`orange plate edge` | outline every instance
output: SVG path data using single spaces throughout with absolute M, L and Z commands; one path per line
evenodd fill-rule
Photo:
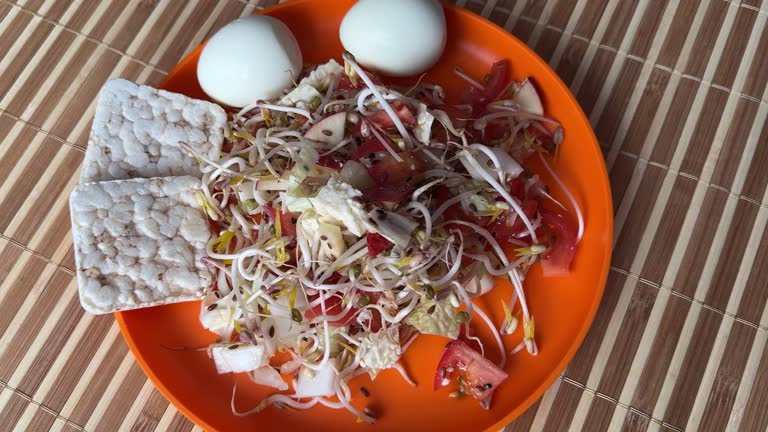
M 599 156 L 599 163 L 590 160 L 589 185 L 589 198 L 575 191 L 583 208 L 585 199 L 597 210 L 587 218 L 587 231 L 598 230 L 599 242 L 602 246 L 600 250 L 585 250 L 581 247 L 577 253 L 577 261 L 585 255 L 594 255 L 593 271 L 600 271 L 596 279 L 591 279 L 594 284 L 591 297 L 582 299 L 585 313 L 566 349 L 532 391 L 508 413 L 502 415 L 485 429 L 489 431 L 499 430 L 525 411 L 549 388 L 573 357 L 587 333 L 599 305 L 608 275 L 613 233 L 613 220 L 610 188 L 599 145 L 586 117 L 570 91 L 545 62 L 523 43 L 491 22 L 467 10 L 446 3 L 446 14 L 450 22 L 455 21 L 476 31 L 514 46 L 514 58 L 510 58 L 513 69 L 521 63 L 520 56 L 541 70 L 534 77 L 537 82 L 545 81 L 548 86 L 542 89 L 548 109 L 555 98 L 562 104 L 574 107 L 568 115 L 577 117 L 569 119 L 570 123 L 580 123 L 583 129 L 576 145 L 589 146 L 587 150 Z M 186 416 L 207 430 L 220 430 L 202 418 L 187 404 L 182 402 L 171 387 L 155 371 L 155 367 L 147 361 L 147 351 L 156 348 L 143 346 L 141 331 L 130 318 L 130 314 L 140 313 L 139 310 L 114 314 L 127 343 L 142 368 L 165 397 Z M 185 92 L 197 97 L 203 97 L 196 82 L 179 82 L 179 78 L 189 81 L 190 72 L 193 76 L 200 49 L 199 47 L 179 63 L 160 84 L 159 88 L 187 88 Z M 267 15 L 299 13 L 313 3 L 323 3 L 328 13 L 342 16 L 351 4 L 351 0 L 333 1 L 294 0 L 259 12 Z M 502 46 L 488 46 L 488 52 L 477 55 L 483 65 L 461 65 L 477 75 L 488 67 L 491 60 L 505 56 L 498 51 Z M 600 220 L 603 225 L 597 228 L 591 227 L 590 220 Z M 541 322 L 537 318 L 537 330 L 546 331 Z M 566 144 L 572 141 L 566 128 Z M 366 426 L 360 424 L 359 430 L 369 430 Z M 494 344 L 486 344 L 494 352 Z M 566 183 L 572 188 L 572 183 L 566 178 Z M 513 380 L 515 371 L 511 370 L 510 375 Z M 454 51 L 450 44 L 446 51 Z M 340 52 L 332 55 L 338 59 Z M 531 290 L 526 283 L 526 291 Z

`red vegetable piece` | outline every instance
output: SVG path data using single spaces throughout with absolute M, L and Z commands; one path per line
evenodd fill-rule
M 438 364 L 434 380 L 434 390 L 440 388 L 444 378 L 448 378 L 457 373 L 462 376 L 467 386 L 465 390 L 471 393 L 476 399 L 481 401 L 489 397 L 508 376 L 508 374 L 460 340 L 455 340 L 448 343 Z M 449 367 L 453 369 L 454 373 L 448 372 Z
M 541 211 L 543 225 L 551 232 L 552 240 L 548 249 L 542 256 L 541 264 L 545 276 L 564 276 L 570 274 L 570 266 L 575 255 L 577 239 L 577 228 L 565 214 L 542 208 Z
M 276 209 L 270 206 L 264 204 L 263 209 L 267 217 L 269 218 L 270 222 L 274 224 L 276 213 Z
M 487 124 L 483 131 L 483 141 L 487 143 L 489 142 L 496 141 L 502 139 L 509 129 L 509 125 L 504 123 L 496 122 L 491 122 Z
M 386 150 L 383 144 L 379 139 L 374 136 L 370 138 L 365 141 L 351 154 L 350 159 L 354 160 L 358 160 L 369 155 L 377 153 L 386 151 Z
M 479 351 L 480 347 L 477 341 L 469 338 L 475 336 L 475 334 L 471 327 L 468 327 L 465 323 L 459 327 L 459 335 L 457 339 L 458 340 L 464 343 L 475 351 Z
M 322 156 L 317 160 L 317 165 L 338 171 L 340 171 L 345 163 L 343 159 L 336 156 L 330 155 Z
M 528 229 L 522 219 L 517 214 L 514 210 L 510 209 L 502 216 L 492 223 L 490 230 L 494 235 L 497 241 L 509 241 Z M 522 205 L 523 213 L 527 216 L 529 220 L 535 218 L 539 206 L 538 201 L 531 199 L 523 201 Z
M 424 170 L 424 162 L 414 154 L 410 152 L 402 152 L 397 155 L 403 160 L 399 163 L 393 156 L 388 153 L 384 158 L 378 161 L 368 169 L 370 177 L 378 184 L 401 183 L 409 181 L 411 177 Z
M 373 232 L 369 232 L 366 237 L 366 241 L 368 250 L 368 255 L 371 257 L 375 257 L 379 255 L 379 254 L 393 245 L 394 244 L 381 235 L 377 233 Z
M 509 182 L 510 195 L 521 200 L 524 198 L 525 190 L 525 184 L 524 180 L 519 177 L 514 179 Z
M 389 184 L 379 185 L 363 190 L 363 196 L 370 201 L 383 203 L 387 202 L 394 203 L 402 203 L 408 200 L 415 188 L 406 183 L 402 183 L 398 184 Z
M 405 126 L 412 126 L 418 123 L 414 114 L 409 106 L 399 101 L 394 101 L 391 105 L 397 116 Z M 368 120 L 382 129 L 387 129 L 394 126 L 394 122 L 388 113 L 383 109 L 382 109 L 368 116 Z
M 507 60 L 502 60 L 493 64 L 490 73 L 490 77 L 482 90 L 472 87 L 467 89 L 462 96 L 463 102 L 472 105 L 472 113 L 475 117 L 481 114 L 490 103 L 498 99 L 506 88 L 509 82 L 509 64 Z
M 334 272 L 326 278 L 324 282 L 326 284 L 336 284 L 341 280 L 342 276 L 339 272 Z
M 299 215 L 298 213 L 284 212 L 280 212 L 281 230 L 283 236 L 296 237 L 296 225 Z M 264 211 L 272 224 L 275 224 L 277 209 L 270 206 L 264 206 Z

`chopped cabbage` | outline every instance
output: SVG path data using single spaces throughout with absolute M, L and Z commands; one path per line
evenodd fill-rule
M 458 338 L 460 324 L 455 320 L 456 310 L 450 303 L 449 299 L 444 299 L 440 301 L 431 300 L 423 301 L 405 318 L 404 322 L 413 326 L 422 334 L 431 334 L 445 336 L 451 339 Z
M 262 366 L 252 372 L 251 375 L 252 381 L 257 384 L 263 385 L 274 388 L 280 391 L 288 390 L 288 386 L 287 384 L 276 370 L 272 367 L 267 365 L 268 366 Z
M 263 366 L 267 365 L 268 359 L 264 354 L 264 346 L 258 345 L 239 343 L 227 343 L 225 344 L 214 344 L 210 348 L 215 364 L 217 370 L 219 374 L 230 373 L 248 372 Z
M 399 341 L 399 325 L 394 325 L 386 329 L 382 329 L 375 333 L 368 333 L 363 339 L 358 350 L 361 360 L 361 366 L 365 367 L 373 380 L 377 375 L 381 370 L 393 367 L 402 354 L 402 348 Z
M 335 395 L 335 381 L 338 374 L 337 369 L 337 359 L 331 358 L 323 368 L 317 371 L 302 367 L 298 375 L 298 379 L 295 391 L 295 395 L 300 398 L 311 397 L 330 396 Z
M 294 105 L 300 101 L 309 102 L 315 97 L 323 97 L 318 91 L 325 90 L 328 86 L 332 75 L 340 76 L 344 69 L 333 59 L 325 64 L 319 66 L 300 82 L 299 85 L 280 100 L 280 105 Z

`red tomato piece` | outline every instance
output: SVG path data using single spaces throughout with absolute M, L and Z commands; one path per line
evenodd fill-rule
M 575 255 L 577 238 L 577 229 L 569 218 L 565 215 L 561 213 L 542 208 L 541 211 L 543 225 L 548 229 L 553 237 L 548 249 L 542 256 L 541 264 L 545 276 L 564 276 L 570 274 L 570 266 Z
M 363 190 L 363 196 L 370 201 L 384 203 L 384 202 L 401 203 L 409 199 L 415 188 L 406 183 L 402 183 L 398 184 L 389 184 L 379 185 Z
M 503 138 L 505 134 L 509 131 L 509 126 L 503 123 L 497 122 L 493 122 L 488 124 L 487 124 L 483 131 L 483 141 L 487 143 L 494 141 L 497 141 Z
M 403 160 L 399 163 L 392 155 L 388 154 L 382 159 L 373 164 L 368 170 L 370 176 L 377 184 L 398 183 L 408 182 L 414 175 L 424 170 L 424 162 L 414 154 L 409 152 L 402 152 L 397 155 Z
M 296 237 L 296 226 L 299 215 L 298 213 L 284 212 L 280 212 L 280 216 L 281 226 L 282 235 L 292 237 Z M 277 213 L 277 209 L 269 206 L 264 206 L 264 210 L 271 223 L 275 223 Z
M 518 177 L 509 182 L 510 195 L 521 200 L 524 198 L 525 190 L 525 183 L 523 179 Z
M 467 389 L 476 399 L 481 401 L 489 397 L 504 380 L 508 378 L 508 374 L 460 340 L 455 340 L 448 343 L 438 364 L 434 380 L 434 388 L 437 389 L 441 387 L 444 378 L 448 378 L 457 373 L 462 376 L 468 388 Z M 449 368 L 453 368 L 453 372 L 448 372 Z
M 507 60 L 502 60 L 493 64 L 490 73 L 489 79 L 482 90 L 472 87 L 467 89 L 462 96 L 463 102 L 472 105 L 472 112 L 473 116 L 478 116 L 484 111 L 488 104 L 498 99 L 506 88 L 509 82 L 509 64 Z
M 379 139 L 374 136 L 370 138 L 365 141 L 350 155 L 350 159 L 354 160 L 358 160 L 369 155 L 377 153 L 386 151 L 386 150 L 383 144 Z
M 409 106 L 399 101 L 394 101 L 391 105 L 397 116 L 405 126 L 412 126 L 418 123 L 417 122 L 414 114 Z M 394 126 L 394 122 L 388 113 L 383 108 L 367 117 L 369 121 L 370 121 L 382 129 L 387 129 Z
M 317 160 L 317 165 L 334 170 L 339 171 L 341 170 L 345 162 L 342 158 L 336 156 L 330 155 L 322 156 Z
M 366 240 L 368 251 L 368 255 L 371 257 L 375 257 L 379 255 L 379 254 L 393 245 L 394 244 L 381 235 L 377 233 L 373 232 L 369 232 L 366 236 Z
M 342 276 L 339 272 L 334 272 L 326 278 L 324 282 L 326 284 L 335 284 L 339 282 L 342 277 Z
M 495 236 L 496 240 L 503 241 L 508 241 L 527 230 L 525 224 L 515 211 L 510 209 L 502 216 L 497 219 L 491 226 L 490 230 Z M 536 200 L 531 199 L 523 201 L 522 205 L 523 213 L 527 216 L 529 220 L 535 218 L 539 205 Z

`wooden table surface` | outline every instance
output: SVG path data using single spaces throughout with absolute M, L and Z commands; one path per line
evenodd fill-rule
M 616 216 L 615 253 L 603 302 L 587 339 L 570 366 L 542 399 L 506 429 L 511 430 L 593 431 L 610 430 L 723 430 L 764 431 L 768 425 L 768 141 L 768 0 L 465 0 L 456 2 L 494 21 L 534 48 L 570 87 L 589 116 L 603 148 L 611 178 Z M 119 76 L 155 86 L 183 56 L 224 23 L 277 1 L 239 0 L 0 0 L 0 393 L 0 430 L 189 431 L 196 427 L 166 402 L 133 359 L 112 317 L 84 314 L 77 297 L 67 200 L 78 177 L 97 91 L 106 79 Z

